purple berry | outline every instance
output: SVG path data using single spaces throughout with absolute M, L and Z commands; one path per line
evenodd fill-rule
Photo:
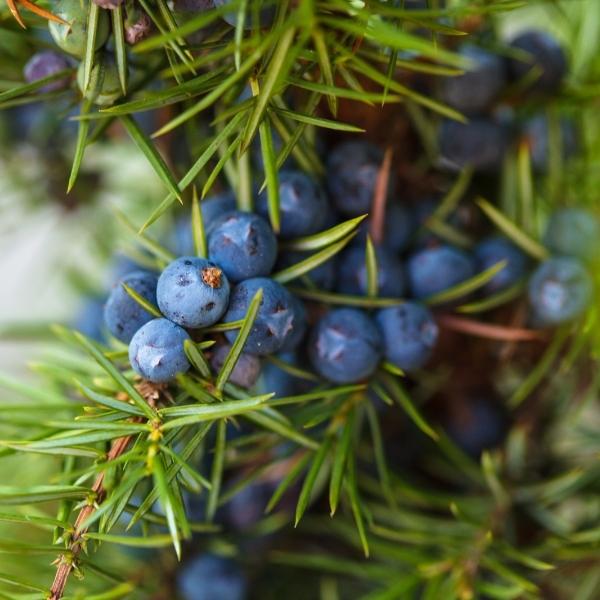
M 66 57 L 56 52 L 50 51 L 44 51 L 36 54 L 27 62 L 24 68 L 24 76 L 27 82 L 31 83 L 50 76 L 69 68 L 71 65 Z M 61 90 L 69 86 L 69 78 L 67 77 L 53 81 L 39 88 L 39 92 L 43 93 Z
M 125 0 L 92 0 L 95 4 L 101 8 L 109 10 L 113 10 L 117 8 L 123 4 Z

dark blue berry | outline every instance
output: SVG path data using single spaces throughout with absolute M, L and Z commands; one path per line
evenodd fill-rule
M 281 352 L 290 352 L 296 349 L 304 339 L 307 329 L 307 316 L 304 304 L 301 300 L 292 294 L 291 296 L 292 302 L 292 306 L 295 317 L 294 320 L 294 326 L 291 332 L 282 345 L 280 349 Z
M 288 371 L 267 360 L 263 365 L 261 375 L 257 387 L 257 392 L 263 394 L 274 393 L 276 397 L 282 397 L 289 396 L 305 392 L 310 388 L 310 381 L 297 377 L 293 375 Z M 298 366 L 298 359 L 296 354 L 292 352 L 278 354 L 277 358 L 286 363 L 292 366 Z
M 385 209 L 382 245 L 394 253 L 398 253 L 403 251 L 408 247 L 411 237 L 414 232 L 415 223 L 412 214 L 408 209 L 397 202 L 388 202 Z M 358 241 L 365 241 L 371 225 L 371 216 L 361 223 L 356 239 Z
M 356 295 L 366 295 L 368 290 L 367 279 L 366 251 L 364 246 L 353 246 L 344 252 L 339 261 L 337 289 L 343 294 Z M 405 275 L 401 261 L 383 247 L 377 247 L 375 252 L 376 256 L 377 268 L 378 295 L 384 297 L 401 297 L 405 290 Z
M 176 578 L 178 591 L 183 600 L 245 600 L 247 596 L 247 583 L 245 577 L 236 563 L 229 559 L 212 554 L 204 554 L 193 558 L 185 563 L 179 570 Z
M 547 93 L 552 93 L 558 90 L 567 72 L 567 60 L 563 49 L 549 33 L 541 31 L 526 31 L 513 39 L 510 45 L 519 52 L 520 57 L 511 57 L 508 62 L 511 75 L 516 80 L 521 80 L 526 77 L 535 75 L 534 69 L 538 72 L 536 77 L 531 82 L 529 89 L 534 92 Z
M 129 358 L 132 368 L 141 376 L 147 380 L 158 383 L 168 382 L 178 374 L 186 372 L 190 365 L 184 350 L 184 341 L 190 338 L 186 331 L 167 319 L 159 318 L 150 321 L 138 330 L 131 340 L 129 347 Z
M 232 192 L 228 191 L 210 197 L 202 201 L 200 205 L 201 212 L 205 233 L 208 234 L 220 217 L 235 210 L 236 206 L 235 196 Z M 168 244 L 178 256 L 184 256 L 194 254 L 194 243 L 191 222 L 188 217 L 177 219 L 172 238 Z
M 503 125 L 487 118 L 472 118 L 466 123 L 462 123 L 452 120 L 444 120 L 441 125 L 439 133 L 439 140 L 440 162 L 442 166 L 454 171 L 461 170 L 466 166 L 472 166 L 475 170 L 485 172 L 497 172 L 500 168 L 508 146 L 508 137 L 506 129 Z
M 103 316 L 104 300 L 99 298 L 88 298 L 80 308 L 75 317 L 73 328 L 77 330 L 86 336 L 92 339 L 100 342 L 104 342 L 104 321 Z
M 271 5 L 260 9 L 258 13 L 258 25 L 261 27 L 268 27 L 273 21 L 275 14 L 275 7 Z M 255 6 L 260 6 L 261 2 L 257 2 L 247 3 L 247 11 L 245 16 L 244 27 L 246 29 L 251 29 L 255 23 Z M 233 27 L 237 27 L 238 17 L 237 9 L 235 8 L 228 12 L 224 13 L 222 17 L 227 23 Z M 214 4 L 216 8 L 232 4 L 231 0 L 213 0 Z
M 355 216 L 368 213 L 371 207 L 378 175 L 383 159 L 383 154 L 379 148 L 366 141 L 349 141 L 336 146 L 330 154 L 327 163 L 327 186 L 332 200 L 337 210 L 344 215 Z
M 484 450 L 491 449 L 500 445 L 504 439 L 507 429 L 507 419 L 500 407 L 490 401 L 477 398 L 454 407 L 447 419 L 445 427 L 447 433 L 454 443 L 466 453 L 474 458 L 478 458 Z
M 409 258 L 407 267 L 409 284 L 412 295 L 419 300 L 444 291 L 474 276 L 476 272 L 474 261 L 470 255 L 460 249 L 446 245 L 429 248 L 418 251 Z
M 556 254 L 575 257 L 585 260 L 593 258 L 596 254 L 600 244 L 600 225 L 596 215 L 584 209 L 572 208 L 565 208 L 555 211 L 551 216 L 544 237 L 544 241 L 547 247 Z
M 592 280 L 588 272 L 579 260 L 569 257 L 553 257 L 540 264 L 531 277 L 529 284 L 529 299 L 535 315 L 543 325 L 556 325 L 573 319 L 581 315 L 589 305 L 592 294 Z
M 269 275 L 275 263 L 277 255 L 277 242 L 274 234 L 268 223 L 261 217 L 254 214 L 239 212 L 230 212 L 219 218 L 211 230 L 208 237 L 209 258 L 219 264 L 229 279 L 234 282 L 255 277 Z
M 286 170 L 279 173 L 280 227 L 280 237 L 285 238 L 291 238 L 305 236 L 321 230 L 324 223 L 327 210 L 327 200 L 317 185 L 308 175 L 296 170 Z M 265 190 L 258 198 L 256 209 L 265 219 L 269 218 L 267 193 Z
M 320 319 L 311 333 L 308 350 L 310 359 L 315 370 L 322 376 L 336 383 L 353 383 L 369 377 L 376 369 L 381 356 L 381 337 L 377 328 L 369 316 L 360 310 L 349 308 L 341 308 L 330 311 Z
M 471 67 L 467 67 L 465 73 L 459 76 L 444 78 L 442 89 L 443 100 L 452 107 L 466 114 L 481 113 L 488 109 L 496 99 L 506 83 L 505 62 L 501 57 L 471 44 L 466 44 L 460 48 L 458 53 L 473 63 Z
M 229 308 L 223 319 L 225 323 L 244 319 L 252 300 L 259 289 L 263 289 L 263 297 L 252 329 L 245 344 L 245 351 L 252 354 L 263 355 L 274 353 L 282 349 L 288 340 L 295 335 L 295 331 L 299 328 L 304 327 L 302 316 L 297 314 L 297 305 L 291 293 L 284 287 L 271 279 L 263 278 L 252 278 L 239 283 L 233 290 L 230 299 Z M 226 336 L 231 343 L 237 338 L 238 330 L 226 331 Z
M 546 115 L 538 115 L 526 121 L 522 134 L 522 138 L 529 148 L 531 163 L 534 169 L 539 172 L 545 172 L 549 169 L 550 149 L 550 138 L 549 123 Z M 560 154 L 563 161 L 566 160 L 575 154 L 578 148 L 578 135 L 574 122 L 566 118 L 562 118 L 559 123 L 560 133 Z
M 229 500 L 223 508 L 223 512 L 222 516 L 226 526 L 235 531 L 245 531 L 259 523 L 265 516 L 265 509 L 276 487 L 271 482 L 261 481 L 257 481 L 245 486 Z
M 525 276 L 529 262 L 527 257 L 522 251 L 506 238 L 501 236 L 492 236 L 481 241 L 474 249 L 474 254 L 478 270 L 483 271 L 493 266 L 502 261 L 507 261 L 506 266 L 484 285 L 483 291 L 490 293 L 498 292 L 516 283 Z
M 220 267 L 212 262 L 202 258 L 189 256 L 178 258 L 167 266 L 158 279 L 157 292 L 158 306 L 165 317 L 185 328 L 197 328 L 210 326 L 218 321 L 227 309 L 229 299 L 230 287 L 227 278 Z
M 231 383 L 244 388 L 250 388 L 256 383 L 261 371 L 261 364 L 260 360 L 257 356 L 246 353 L 241 353 L 228 379 Z M 230 344 L 219 344 L 213 351 L 211 357 L 211 366 L 214 372 L 218 373 L 223 365 L 228 355 L 231 348 Z
M 58 73 L 70 67 L 70 64 L 66 57 L 56 52 L 50 51 L 43 51 L 33 55 L 31 59 L 27 62 L 24 68 L 24 76 L 27 82 L 31 83 Z M 60 79 L 51 82 L 38 89 L 42 93 L 56 91 L 66 88 L 69 84 L 69 77 Z
M 335 256 L 314 268 L 304 275 L 315 287 L 325 290 L 331 290 L 334 286 L 336 278 L 337 256 Z M 304 260 L 310 256 L 310 253 L 294 251 L 288 251 L 279 255 L 277 264 L 279 269 L 283 270 Z
M 401 305 L 380 310 L 376 315 L 375 319 L 382 336 L 385 359 L 400 368 L 408 371 L 422 367 L 429 359 L 436 344 L 439 332 L 438 327 L 430 311 L 423 305 L 412 302 L 406 302 Z
M 156 306 L 157 275 L 143 271 L 135 271 L 120 279 L 113 287 L 104 309 L 104 321 L 110 333 L 123 342 L 128 343 L 141 326 L 153 319 L 153 315 L 148 312 L 135 300 L 127 293 L 122 284 L 126 284 L 145 299 Z

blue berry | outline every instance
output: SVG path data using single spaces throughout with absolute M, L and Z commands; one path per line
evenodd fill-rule
M 592 294 L 592 279 L 579 260 L 569 257 L 553 257 L 540 264 L 531 277 L 529 284 L 529 299 L 535 315 L 545 325 L 556 325 L 573 319 L 581 315 L 589 305 Z
M 246 353 L 241 353 L 229 377 L 229 381 L 234 384 L 243 388 L 250 388 L 256 383 L 261 371 L 261 364 L 260 360 L 257 356 Z M 214 372 L 218 373 L 223 365 L 231 348 L 230 344 L 219 344 L 212 353 L 211 358 L 211 366 Z
M 133 337 L 129 346 L 129 358 L 132 368 L 141 376 L 147 380 L 158 383 L 168 382 L 178 374 L 186 372 L 190 365 L 184 350 L 184 341 L 190 338 L 186 331 L 167 319 L 159 318 L 150 321 L 140 328 Z
M 265 509 L 275 489 L 271 482 L 258 481 L 245 486 L 229 500 L 223 508 L 223 519 L 227 527 L 235 531 L 244 531 L 254 526 L 265 517 Z
M 510 57 L 509 62 L 509 69 L 513 78 L 517 80 L 521 80 L 530 74 L 533 69 L 540 70 L 540 75 L 530 83 L 529 89 L 534 92 L 547 93 L 552 93 L 558 90 L 567 72 L 567 61 L 564 51 L 555 39 L 548 32 L 538 31 L 528 31 L 521 34 L 511 41 L 511 47 L 523 53 L 524 57 Z
M 376 369 L 381 356 L 381 337 L 377 328 L 369 316 L 360 310 L 349 308 L 340 308 L 329 312 L 319 320 L 311 334 L 308 348 L 309 356 L 315 370 L 322 376 L 336 383 L 353 383 L 369 377 Z
M 431 312 L 423 305 L 412 302 L 406 302 L 398 306 L 386 308 L 377 312 L 375 319 L 383 339 L 384 354 L 387 360 L 398 367 L 408 371 L 422 367 L 429 359 L 437 342 L 439 330 Z
M 365 246 L 353 246 L 344 252 L 339 261 L 338 279 L 337 288 L 340 293 L 353 295 L 367 295 L 367 271 Z M 401 261 L 383 247 L 377 247 L 375 252 L 377 264 L 378 295 L 384 297 L 401 297 L 405 290 L 405 278 L 404 271 Z
M 307 329 L 307 316 L 304 304 L 301 300 L 292 294 L 291 294 L 293 312 L 295 316 L 294 321 L 294 326 L 291 332 L 282 345 L 280 349 L 281 352 L 290 352 L 296 349 L 304 339 Z
M 506 259 L 507 265 L 485 284 L 483 291 L 490 293 L 498 292 L 516 283 L 525 276 L 529 262 L 526 255 L 522 251 L 506 238 L 501 236 L 492 236 L 483 240 L 475 247 L 474 254 L 478 270 L 483 271 Z
M 245 344 L 245 351 L 252 354 L 263 355 L 274 353 L 282 349 L 288 340 L 294 336 L 297 329 L 304 326 L 301 315 L 297 315 L 297 305 L 291 293 L 284 287 L 271 279 L 263 278 L 252 278 L 239 283 L 233 290 L 230 300 L 229 308 L 223 319 L 225 323 L 244 319 L 250 304 L 257 291 L 263 288 L 263 298 L 252 329 Z M 231 343 L 237 338 L 238 330 L 226 332 L 226 336 Z
M 200 203 L 200 207 L 205 233 L 209 234 L 213 227 L 220 217 L 235 210 L 236 206 L 235 196 L 230 190 L 210 197 Z M 176 221 L 174 231 L 169 243 L 169 247 L 179 256 L 189 255 L 194 253 L 194 243 L 191 222 L 189 217 L 181 218 Z
M 113 287 L 104 309 L 104 317 L 105 323 L 110 333 L 123 342 L 128 343 L 136 332 L 145 324 L 155 317 L 148 312 L 126 292 L 122 285 L 124 283 L 151 303 L 156 304 L 157 275 L 143 271 L 135 271 L 120 279 Z
M 268 27 L 272 22 L 275 15 L 275 6 L 267 6 L 260 9 L 258 13 L 258 25 L 261 27 Z M 247 13 L 245 14 L 244 29 L 250 29 L 254 26 L 255 20 L 255 10 L 253 6 L 260 5 L 260 2 L 256 3 L 248 3 Z M 236 8 L 231 11 L 225 13 L 221 16 L 227 23 L 233 27 L 237 27 L 238 14 Z M 217 8 L 231 4 L 231 0 L 213 0 L 215 7 Z
M 388 202 L 385 210 L 383 234 L 382 245 L 393 253 L 398 253 L 404 251 L 408 246 L 413 233 L 415 225 L 413 216 L 408 209 L 397 202 Z M 371 216 L 361 223 L 356 238 L 357 241 L 365 241 L 371 225 Z
M 467 69 L 465 73 L 459 76 L 444 78 L 442 89 L 443 100 L 452 107 L 466 114 L 481 113 L 489 108 L 506 84 L 505 63 L 501 57 L 471 44 L 466 44 L 459 49 L 459 54 L 473 63 L 472 67 Z
M 413 296 L 418 299 L 422 299 L 444 291 L 474 276 L 476 272 L 475 264 L 471 256 L 458 248 L 446 245 L 437 247 L 427 248 L 417 252 L 410 257 L 408 263 L 408 276 L 410 288 Z
M 205 259 L 196 257 L 180 257 L 169 264 L 164 270 L 158 279 L 157 292 L 158 305 L 164 316 L 180 326 L 187 328 L 198 328 L 210 326 L 218 321 L 226 311 L 229 299 L 230 288 L 228 280 L 219 266 Z
M 100 342 L 104 342 L 104 321 L 103 317 L 104 299 L 92 298 L 87 299 L 81 307 L 76 315 L 73 328 L 77 330 L 86 336 L 92 339 Z
M 501 408 L 488 400 L 477 399 L 455 406 L 447 419 L 445 428 L 449 437 L 453 440 L 456 445 L 473 458 L 478 458 L 484 450 L 491 449 L 500 445 L 505 436 L 507 428 L 507 419 Z
M 497 172 L 500 168 L 508 146 L 508 138 L 505 126 L 490 119 L 477 117 L 470 120 L 466 123 L 462 123 L 452 120 L 444 120 L 441 125 L 439 133 L 439 139 L 440 161 L 442 166 L 453 171 L 458 171 L 469 165 L 478 171 L 487 172 Z
M 306 274 L 304 276 L 316 287 L 323 290 L 330 290 L 334 287 L 336 276 L 337 260 L 337 256 L 335 256 L 314 268 Z M 283 270 L 304 260 L 311 254 L 297 251 L 289 251 L 279 255 L 277 264 L 279 269 Z
M 332 200 L 337 210 L 341 213 L 348 216 L 354 216 L 369 213 L 373 199 L 377 177 L 383 160 L 383 154 L 379 148 L 366 141 L 349 141 L 336 146 L 330 154 L 327 163 L 327 186 Z
M 24 68 L 24 75 L 27 82 L 31 83 L 58 73 L 70 67 L 70 64 L 66 57 L 56 52 L 50 51 L 44 51 L 35 54 L 26 64 Z M 51 82 L 38 89 L 40 93 L 58 91 L 69 86 L 69 78 L 65 77 Z
M 208 246 L 210 258 L 219 264 L 229 279 L 234 282 L 255 277 L 269 275 L 275 263 L 277 255 L 277 242 L 274 234 L 268 223 L 261 217 L 254 214 L 239 212 L 230 212 L 218 219 L 208 236 Z
M 545 245 L 553 252 L 560 255 L 571 256 L 586 260 L 594 257 L 599 247 L 600 239 L 600 225 L 596 215 L 584 209 L 572 208 L 564 208 L 553 213 L 549 221 L 544 238 Z
M 185 563 L 179 570 L 177 574 L 177 589 L 183 600 L 245 600 L 247 596 L 247 581 L 236 563 L 229 559 L 212 554 L 204 554 L 195 557 Z
M 310 388 L 310 382 L 304 379 L 295 376 L 271 362 L 265 360 L 257 388 L 257 393 L 265 394 L 270 393 L 274 393 L 276 397 L 282 397 L 289 396 L 305 392 Z M 292 366 L 298 366 L 298 358 L 296 354 L 292 352 L 277 354 L 277 358 Z
M 293 238 L 308 235 L 321 230 L 324 223 L 327 210 L 327 200 L 315 182 L 308 175 L 296 170 L 287 170 L 279 172 L 280 225 L 280 237 L 285 238 Z M 266 219 L 269 219 L 267 193 L 265 190 L 258 198 L 256 209 L 258 213 Z
M 522 133 L 522 137 L 529 147 L 531 162 L 534 169 L 539 172 L 545 172 L 549 169 L 550 146 L 550 135 L 548 119 L 545 115 L 537 115 L 526 122 Z M 566 118 L 562 118 L 559 123 L 560 131 L 560 150 L 563 162 L 575 154 L 578 148 L 578 135 L 574 122 Z

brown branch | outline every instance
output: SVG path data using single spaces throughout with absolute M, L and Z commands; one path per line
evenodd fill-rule
M 88 529 L 82 525 L 95 511 L 97 505 L 103 500 L 105 493 L 103 484 L 106 472 L 102 471 L 96 478 L 92 487 L 92 491 L 95 503 L 87 505 L 81 509 L 75 522 L 72 536 L 67 553 L 63 553 L 56 561 L 57 569 L 48 600 L 60 600 L 63 596 L 69 576 L 75 567 L 76 560 L 83 548 L 84 541 L 83 537 Z M 115 439 L 107 456 L 107 461 L 114 460 L 124 453 L 130 443 L 132 436 Z M 140 418 L 135 421 L 140 422 Z
M 384 228 L 386 207 L 393 151 L 392 147 L 388 147 L 385 152 L 383 161 L 377 177 L 371 211 L 369 232 L 374 244 L 377 245 L 382 243 L 384 235 Z
M 438 323 L 444 328 L 471 335 L 484 338 L 511 342 L 526 341 L 538 341 L 546 339 L 546 335 L 544 332 L 527 329 L 503 326 L 480 322 L 451 315 L 439 315 L 437 318 Z

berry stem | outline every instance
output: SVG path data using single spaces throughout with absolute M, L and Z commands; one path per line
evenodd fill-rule
M 393 150 L 390 145 L 385 152 L 381 167 L 378 173 L 373 200 L 369 231 L 371 238 L 376 246 L 382 243 L 384 235 L 385 213 L 388 191 Z

